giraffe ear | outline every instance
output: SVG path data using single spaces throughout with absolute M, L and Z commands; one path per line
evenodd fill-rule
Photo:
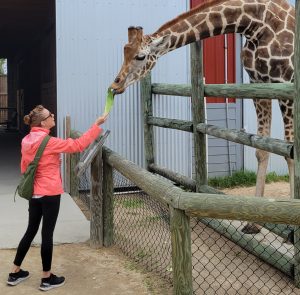
M 159 37 L 153 40 L 152 41 L 150 44 L 151 47 L 161 47 L 167 43 L 169 39 L 169 36 L 163 36 Z

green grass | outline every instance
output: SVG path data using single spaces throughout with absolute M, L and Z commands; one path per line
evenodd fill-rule
M 208 180 L 208 184 L 213 187 L 221 189 L 224 188 L 232 188 L 242 186 L 246 187 L 248 186 L 252 186 L 256 184 L 256 178 L 257 176 L 255 172 L 249 171 L 237 171 L 232 174 L 232 176 L 219 177 L 211 178 Z M 272 173 L 268 173 L 266 179 L 266 183 L 276 182 L 283 181 L 288 182 L 289 180 L 289 176 L 287 175 L 278 175 L 274 172 L 270 172 Z

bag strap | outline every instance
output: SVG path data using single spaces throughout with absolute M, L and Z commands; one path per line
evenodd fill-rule
M 48 142 L 51 137 L 48 135 L 47 134 L 43 140 L 40 145 L 33 161 L 37 164 L 40 159 L 45 148 Z

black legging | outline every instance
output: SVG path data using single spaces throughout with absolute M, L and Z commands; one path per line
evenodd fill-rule
M 42 231 L 42 235 L 41 254 L 43 269 L 44 272 L 50 271 L 51 269 L 53 246 L 53 234 L 55 227 L 59 211 L 60 203 L 60 194 L 55 196 L 46 196 L 39 198 L 34 198 L 29 201 L 29 220 L 27 229 L 24 235 L 19 244 L 14 262 L 15 266 L 21 266 L 22 262 L 26 255 L 37 232 L 40 224 L 41 219 L 43 216 Z

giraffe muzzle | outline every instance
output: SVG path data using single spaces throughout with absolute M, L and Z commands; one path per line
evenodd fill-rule
M 112 83 L 110 87 L 111 91 L 112 91 L 113 95 L 121 94 L 122 93 L 125 91 L 125 87 L 120 86 L 115 83 Z

